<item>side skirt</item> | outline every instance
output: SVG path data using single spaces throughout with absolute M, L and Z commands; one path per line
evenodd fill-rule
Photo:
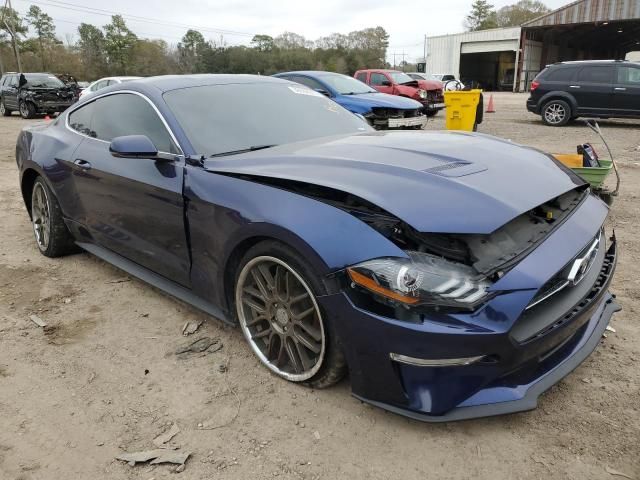
M 197 296 L 192 291 L 153 272 L 146 268 L 123 257 L 107 249 L 91 243 L 81 242 L 77 242 L 77 245 L 83 249 L 108 263 L 182 301 L 220 320 L 229 325 L 236 326 L 236 323 L 230 319 L 221 309 Z

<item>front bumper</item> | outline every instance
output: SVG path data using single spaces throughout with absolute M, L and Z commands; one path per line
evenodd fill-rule
M 423 421 L 438 422 L 458 420 L 517 412 L 535 408 L 540 395 L 576 368 L 596 347 L 613 313 L 621 309 L 607 290 L 617 261 L 615 240 L 605 254 L 600 270 L 594 270 L 595 281 L 586 285 L 587 294 L 557 318 L 549 319 L 552 326 L 536 336 L 520 341 L 514 339 L 514 328 L 519 320 L 510 323 L 509 312 L 528 303 L 532 297 L 531 290 L 507 292 L 494 298 L 480 312 L 458 316 L 460 326 L 455 325 L 456 315 L 431 315 L 423 323 L 413 323 L 380 316 L 357 307 L 344 292 L 319 298 L 341 340 L 347 342 L 345 350 L 350 370 L 353 395 L 361 400 L 391 411 Z M 417 366 L 395 361 L 390 358 L 392 351 L 416 358 L 469 358 L 479 355 L 486 356 L 483 360 L 469 365 L 449 366 Z
M 396 118 L 389 118 L 388 120 L 387 127 L 391 129 L 395 128 L 418 127 L 423 127 L 427 122 L 427 118 L 421 115 L 421 116 L 412 117 Z
M 38 112 L 61 112 L 65 110 L 75 102 L 71 100 L 63 102 L 53 101 L 39 101 L 41 102 L 35 101 L 34 104 Z

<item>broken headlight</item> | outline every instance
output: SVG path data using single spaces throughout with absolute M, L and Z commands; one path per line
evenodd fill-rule
M 427 97 L 427 92 L 425 90 L 421 89 L 419 89 L 418 92 L 419 97 L 422 99 L 426 99 Z
M 449 261 L 439 257 L 424 253 L 408 251 L 409 258 L 384 258 L 366 261 L 346 269 L 353 286 L 358 286 L 387 301 L 408 306 L 437 306 L 473 309 L 490 295 L 488 289 L 491 284 L 484 276 L 478 274 L 472 267 Z

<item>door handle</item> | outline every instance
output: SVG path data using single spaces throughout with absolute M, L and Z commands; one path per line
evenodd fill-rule
M 91 163 L 85 160 L 79 158 L 75 160 L 74 160 L 73 164 L 78 167 L 84 170 L 89 170 L 91 167 Z
M 626 88 L 622 87 L 615 87 L 614 90 L 619 91 L 626 91 Z
M 574 85 L 570 85 L 569 88 L 580 89 L 581 87 L 582 86 Z

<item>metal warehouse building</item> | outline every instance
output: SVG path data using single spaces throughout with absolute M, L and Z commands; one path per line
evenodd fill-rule
M 579 0 L 524 24 L 520 27 L 495 29 L 427 38 L 427 71 L 431 73 L 448 73 L 456 75 L 465 83 L 476 82 L 488 90 L 502 90 L 527 91 L 534 77 L 545 65 L 560 61 L 596 59 L 624 59 L 629 52 L 640 50 L 640 0 Z

